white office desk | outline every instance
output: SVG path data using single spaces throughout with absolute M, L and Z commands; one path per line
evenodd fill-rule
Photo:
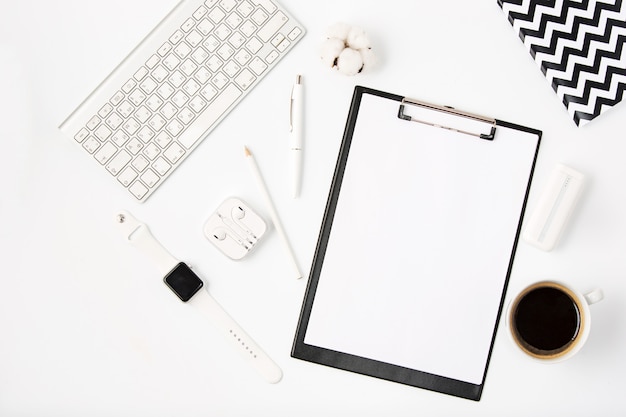
M 309 31 L 305 38 L 202 144 L 145 204 L 137 204 L 55 128 L 176 2 L 172 0 L 65 1 L 5 2 L 0 20 L 2 153 L 0 198 L 2 271 L 0 278 L 0 416 L 171 416 L 464 415 L 547 415 L 549 409 L 559 415 L 624 415 L 626 332 L 626 163 L 626 107 L 623 103 L 583 128 L 577 128 L 510 26 L 495 0 L 465 1 L 282 1 Z M 544 132 L 529 202 L 531 211 L 550 172 L 559 161 L 588 174 L 588 187 L 558 248 L 546 254 L 520 241 L 506 298 L 535 279 L 559 278 L 583 291 L 599 286 L 605 290 L 606 300 L 592 307 L 593 323 L 590 338 L 582 351 L 568 362 L 549 366 L 529 361 L 514 350 L 501 321 L 481 402 L 473 402 L 300 361 L 289 356 L 307 280 L 294 280 L 281 242 L 273 227 L 253 254 L 238 263 L 225 258 L 202 235 L 202 225 L 210 213 L 228 196 L 239 196 L 270 219 L 243 157 L 244 143 L 255 153 L 303 271 L 310 266 L 352 92 L 356 84 L 448 105 L 537 128 Z M 280 365 L 285 376 L 277 386 L 264 383 L 201 318 L 190 314 L 163 284 L 153 265 L 113 229 L 115 210 L 126 208 L 146 223 L 171 253 L 190 264 L 206 282 L 209 291 Z M 326 27 L 337 20 L 365 27 L 381 60 L 374 72 L 346 78 L 321 66 L 316 53 Z M 302 73 L 306 84 L 306 143 L 302 198 L 291 200 L 287 173 L 288 101 L 295 74 Z

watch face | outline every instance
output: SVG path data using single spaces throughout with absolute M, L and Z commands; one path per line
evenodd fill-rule
M 185 264 L 181 262 L 163 279 L 166 284 L 183 302 L 187 302 L 203 285 L 202 280 Z

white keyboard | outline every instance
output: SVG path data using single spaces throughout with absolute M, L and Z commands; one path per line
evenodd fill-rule
M 137 200 L 144 201 L 181 163 L 201 141 L 304 35 L 305 30 L 286 10 L 273 0 L 182 0 L 165 18 L 61 125 L 60 129 L 77 144 Z

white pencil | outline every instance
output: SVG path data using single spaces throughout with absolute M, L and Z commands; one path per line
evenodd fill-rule
M 262 194 L 270 214 L 273 223 L 287 250 L 298 279 L 303 278 L 299 268 L 293 251 L 286 234 L 283 228 L 268 190 L 254 157 L 248 148 L 244 146 L 245 154 L 258 187 Z

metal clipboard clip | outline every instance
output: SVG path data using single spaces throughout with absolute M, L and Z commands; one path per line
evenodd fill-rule
M 398 118 L 403 120 L 415 122 L 460 133 L 469 135 L 487 140 L 494 140 L 496 129 L 496 120 L 494 119 L 454 109 L 453 107 L 436 105 L 408 98 L 403 98 L 398 113 Z M 491 124 L 491 128 L 489 133 L 478 133 L 465 130 L 427 121 L 415 118 L 409 115 L 405 114 L 405 105 L 411 105 L 421 107 L 430 110 L 453 115 L 477 121 Z

